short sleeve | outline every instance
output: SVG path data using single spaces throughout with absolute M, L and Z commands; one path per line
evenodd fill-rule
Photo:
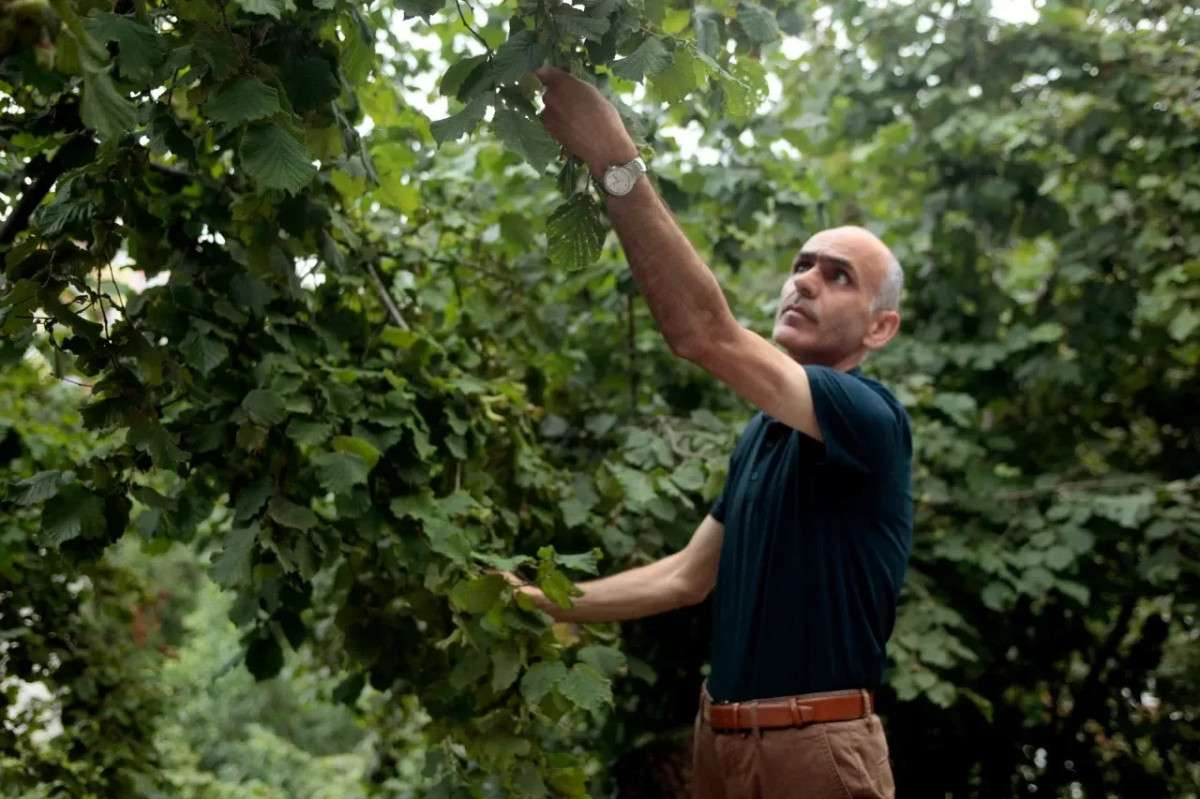
M 902 409 L 894 408 L 864 381 L 850 374 L 824 366 L 804 365 L 809 381 L 815 415 L 820 428 L 827 461 L 864 473 L 880 471 L 904 454 L 904 436 L 907 428 Z
M 721 491 L 719 495 L 709 510 L 709 515 L 723 524 L 725 523 L 725 512 L 726 494 L 730 481 L 729 476 L 727 476 Z

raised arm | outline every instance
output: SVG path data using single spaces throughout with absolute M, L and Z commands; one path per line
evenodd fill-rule
M 518 590 L 531 598 L 538 607 L 560 621 L 591 622 L 619 621 L 644 617 L 699 603 L 710 593 L 715 584 L 725 525 L 707 515 L 695 531 L 689 543 L 683 550 L 649 564 L 606 577 L 577 584 L 584 594 L 574 598 L 573 608 L 565 610 L 554 604 L 537 587 L 527 586 Z
M 672 353 L 693 362 L 731 387 L 736 393 L 775 418 L 819 440 L 822 435 L 814 414 L 806 371 L 799 364 L 761 336 L 743 327 L 733 315 L 716 278 L 700 257 L 648 179 L 639 177 L 629 195 L 606 198 L 606 207 L 635 279 Z M 588 165 L 593 175 L 600 176 L 608 165 L 627 162 L 639 152 L 612 105 L 593 87 L 560 70 L 545 67 L 535 73 L 545 86 L 542 122 L 552 136 Z

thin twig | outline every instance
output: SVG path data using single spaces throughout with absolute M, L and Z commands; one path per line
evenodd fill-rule
M 117 283 L 115 275 L 115 271 L 110 260 L 108 263 L 111 279 L 119 301 L 118 306 L 121 311 L 123 319 L 126 319 L 127 315 L 124 301 L 118 284 Z
M 467 20 L 463 12 L 461 0 L 455 0 L 459 16 L 464 25 L 470 32 L 485 48 L 489 55 L 493 54 L 493 50 L 488 44 L 486 40 L 475 30 Z M 469 2 L 466 4 L 474 11 Z
M 397 326 L 405 330 L 409 329 L 399 310 L 386 287 L 379 276 L 372 263 L 365 261 L 365 267 L 372 279 L 375 288 L 393 321 Z

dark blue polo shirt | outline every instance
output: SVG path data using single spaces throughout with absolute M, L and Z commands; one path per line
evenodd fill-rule
M 885 665 L 885 644 L 891 634 L 912 540 L 911 435 L 908 414 L 888 389 L 855 369 L 844 373 L 827 367 L 806 365 L 822 443 L 760 411 L 747 425 L 734 448 L 725 485 L 709 514 L 726 525 L 714 597 L 714 618 L 709 691 L 716 701 L 734 701 L 858 687 L 875 688 L 881 684 Z

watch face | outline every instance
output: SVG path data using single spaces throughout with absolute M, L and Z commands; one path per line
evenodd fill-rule
M 616 168 L 605 173 L 604 180 L 604 184 L 608 191 L 614 194 L 623 195 L 629 193 L 633 186 L 636 176 L 630 174 L 628 170 L 621 168 Z

